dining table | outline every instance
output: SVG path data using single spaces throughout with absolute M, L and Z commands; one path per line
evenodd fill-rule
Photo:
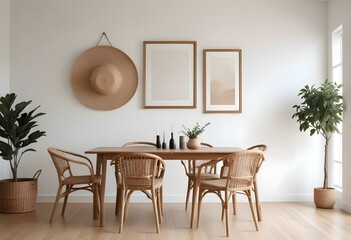
M 209 160 L 216 159 L 223 156 L 244 150 L 237 147 L 220 147 L 192 149 L 164 149 L 152 148 L 145 146 L 136 146 L 134 147 L 99 147 L 95 148 L 85 151 L 86 154 L 96 154 L 96 175 L 101 176 L 100 197 L 101 204 L 100 215 L 100 226 L 103 227 L 104 225 L 104 204 L 105 194 L 107 162 L 114 159 L 115 156 L 121 153 L 149 153 L 157 155 L 164 160 Z M 195 220 L 195 215 L 197 200 L 198 183 L 195 180 L 192 199 L 192 207 L 190 224 L 190 228 L 193 228 Z M 94 211 L 94 218 L 98 218 L 96 217 Z

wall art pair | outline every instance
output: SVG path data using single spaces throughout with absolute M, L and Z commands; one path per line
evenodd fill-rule
M 196 78 L 197 68 L 197 45 L 196 41 L 145 41 L 144 44 L 144 108 L 196 108 L 197 90 Z M 242 54 L 241 49 L 203 49 L 203 97 L 204 113 L 241 113 L 242 109 Z

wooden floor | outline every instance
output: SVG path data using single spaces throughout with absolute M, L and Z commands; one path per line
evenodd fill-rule
M 59 208 L 52 224 L 48 222 L 51 211 L 52 204 L 38 204 L 35 212 L 23 214 L 0 214 L 0 239 L 22 240 L 29 239 L 39 240 L 44 239 L 56 240 L 83 239 L 81 240 L 96 239 L 106 240 L 127 239 L 145 240 L 158 239 L 172 240 L 181 239 L 225 239 L 225 223 L 220 220 L 220 204 L 210 203 L 203 204 L 201 219 L 199 229 L 189 229 L 190 212 L 184 212 L 184 204 L 164 204 L 164 222 L 160 225 L 161 233 L 156 235 L 153 212 L 151 203 L 131 204 L 122 234 L 118 234 L 118 218 L 114 214 L 114 204 L 106 204 L 106 216 L 105 227 L 99 227 L 99 221 L 92 219 L 92 209 L 91 204 L 68 203 L 65 217 L 61 218 Z M 247 203 L 238 203 L 238 216 L 231 215 L 231 235 L 229 239 L 250 240 L 260 239 L 265 240 L 281 240 L 285 239 L 308 240 L 334 240 L 351 239 L 351 215 L 338 209 L 330 210 L 317 209 L 310 203 L 263 203 L 263 221 L 259 223 L 260 231 L 256 232 Z

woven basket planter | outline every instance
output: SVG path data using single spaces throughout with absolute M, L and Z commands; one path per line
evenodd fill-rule
M 17 182 L 13 182 L 12 179 L 0 180 L 0 213 L 21 213 L 34 211 L 35 209 L 37 194 L 37 185 L 38 179 L 40 172 L 38 171 L 33 178 L 19 178 Z

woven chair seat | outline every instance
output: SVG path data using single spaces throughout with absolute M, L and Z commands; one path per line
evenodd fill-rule
M 201 179 L 218 179 L 221 177 L 217 174 L 213 173 L 201 173 Z M 197 175 L 197 174 L 190 173 L 186 175 L 188 176 L 188 177 L 192 179 L 196 179 Z
M 91 175 L 81 175 L 79 176 L 70 176 L 63 180 L 62 183 L 65 185 L 85 184 L 94 183 L 100 183 L 101 181 L 101 176 L 96 176 L 95 174 L 94 181 L 92 181 L 92 179 Z
M 211 180 L 202 180 L 201 182 L 202 186 L 208 189 L 219 190 L 226 190 L 227 188 L 226 183 L 227 185 L 227 179 L 213 179 Z M 229 188 L 230 191 L 236 191 L 236 190 L 240 191 L 245 190 L 249 190 L 251 186 L 251 184 L 250 184 L 246 186 L 244 186 L 242 185 L 234 187 Z
M 152 188 L 151 182 L 150 180 L 142 179 L 129 179 L 127 188 L 131 190 L 133 189 L 136 190 L 148 190 Z M 162 186 L 163 180 L 164 179 L 155 178 L 154 181 L 154 186 L 155 188 L 159 188 Z M 120 180 L 118 186 L 119 188 L 123 188 L 123 187 Z

